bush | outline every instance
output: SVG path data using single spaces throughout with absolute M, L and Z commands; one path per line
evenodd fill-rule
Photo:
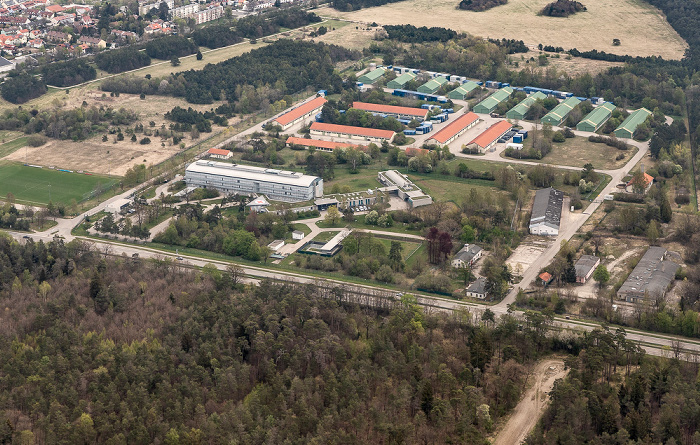
M 558 131 L 554 133 L 552 140 L 557 143 L 561 143 L 565 142 L 566 137 L 562 131 Z
M 48 140 L 45 136 L 37 134 L 33 134 L 35 135 L 30 135 L 27 139 L 27 144 L 32 147 L 38 147 L 44 145 L 47 141 Z
M 138 142 L 142 145 L 146 145 L 151 143 L 151 140 L 147 137 L 145 137 Z
M 375 275 L 375 279 L 380 282 L 387 283 L 392 283 L 394 280 L 394 275 L 393 271 L 390 266 L 386 265 L 382 265 L 379 269 Z

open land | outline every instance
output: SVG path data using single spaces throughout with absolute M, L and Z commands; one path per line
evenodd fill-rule
M 511 64 L 509 68 L 513 70 L 518 71 L 528 68 L 547 68 L 552 67 L 564 72 L 571 76 L 578 76 L 587 73 L 594 75 L 603 72 L 612 67 L 623 66 L 623 62 L 613 62 L 577 57 L 572 57 L 565 54 L 549 53 L 536 50 L 531 50 L 526 53 L 513 54 L 508 57 L 512 63 L 517 62 L 518 66 L 516 67 Z M 537 61 L 540 54 L 547 54 L 551 57 L 547 58 L 548 63 L 546 67 L 538 67 Z
M 505 5 L 481 12 L 457 10 L 458 0 L 408 0 L 401 2 L 349 12 L 342 12 L 329 8 L 319 9 L 319 15 L 369 23 L 375 22 L 381 25 L 412 24 L 416 26 L 439 26 L 488 38 L 508 38 L 522 40 L 531 46 L 538 44 L 560 46 L 566 49 L 576 48 L 582 51 L 595 49 L 616 54 L 628 54 L 634 56 L 646 56 L 657 55 L 667 59 L 682 59 L 687 45 L 666 21 L 661 13 L 655 8 L 638 0 L 598 0 L 594 2 L 586 2 L 587 11 L 578 13 L 567 18 L 555 18 L 536 15 L 551 0 L 511 0 Z M 621 40 L 621 46 L 613 46 L 612 41 L 616 38 Z

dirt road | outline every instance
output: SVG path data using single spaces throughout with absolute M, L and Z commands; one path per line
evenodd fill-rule
M 564 361 L 557 359 L 550 359 L 538 364 L 533 377 L 535 381 L 534 385 L 529 388 L 522 399 L 515 408 L 511 417 L 494 441 L 492 445 L 515 445 L 521 443 L 535 426 L 548 402 L 548 394 L 551 390 L 555 380 L 565 377 L 568 373 L 564 368 Z

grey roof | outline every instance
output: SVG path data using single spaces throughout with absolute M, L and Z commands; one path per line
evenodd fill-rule
M 530 223 L 530 227 L 542 223 L 554 228 L 559 228 L 564 195 L 562 191 L 551 188 L 541 189 L 536 192 Z
M 582 255 L 580 259 L 575 263 L 576 277 L 586 277 L 589 273 L 599 262 L 599 258 L 595 256 L 591 255 Z
M 13 63 L 3 57 L 0 57 L 0 67 L 4 66 L 13 65 Z
M 295 230 L 291 233 L 293 233 L 293 235 L 304 235 L 304 232 L 299 230 Z
M 288 185 L 307 187 L 312 185 L 319 177 L 305 175 L 298 172 L 284 171 L 251 166 L 201 160 L 187 165 L 186 172 L 195 172 L 237 178 Z
M 650 247 L 640 260 L 637 265 L 620 288 L 618 294 L 631 294 L 642 296 L 647 293 L 652 297 L 658 297 L 663 296 L 670 283 L 675 279 L 675 274 L 679 267 L 675 262 L 665 259 L 667 251 L 661 247 Z
M 459 250 L 455 255 L 453 259 L 458 259 L 463 261 L 468 264 L 477 254 L 483 250 L 482 248 L 477 245 L 473 244 L 467 244 Z
M 487 281 L 485 277 L 481 277 L 477 279 L 477 280 L 470 284 L 470 286 L 465 291 L 470 292 L 482 294 L 486 294 L 486 283 Z

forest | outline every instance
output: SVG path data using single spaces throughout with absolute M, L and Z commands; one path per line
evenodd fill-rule
M 459 4 L 459 9 L 477 11 L 484 11 L 492 8 L 498 6 L 506 4 L 508 0 L 461 0 Z
M 46 65 L 42 69 L 42 73 L 45 83 L 52 86 L 65 87 L 76 85 L 96 78 L 96 70 L 84 59 L 77 59 L 63 62 L 58 62 Z
M 182 57 L 196 53 L 198 49 L 196 44 L 187 38 L 180 36 L 166 36 L 148 41 L 145 48 L 146 53 L 149 57 L 164 60 L 168 60 L 174 57 Z
M 112 74 L 133 70 L 150 65 L 151 59 L 146 52 L 140 51 L 134 47 L 126 47 L 102 52 L 96 55 L 94 60 L 98 68 Z
M 349 11 L 358 10 L 364 8 L 384 5 L 390 3 L 394 3 L 403 0 L 331 0 L 331 6 L 336 9 L 340 11 Z
M 586 11 L 587 9 L 582 3 L 572 0 L 555 0 L 557 1 L 547 4 L 540 12 L 541 15 L 553 17 L 567 17 L 578 12 Z
M 436 41 L 445 42 L 456 37 L 457 33 L 453 30 L 439 27 L 417 27 L 410 25 L 386 25 L 383 27 L 388 34 L 388 38 L 407 43 L 419 43 Z
M 2 98 L 13 104 L 21 104 L 46 93 L 47 89 L 44 81 L 36 77 L 29 74 L 20 74 L 15 76 L 9 76 L 2 84 L 0 88 L 0 94 Z
M 277 285 L 266 281 L 255 287 L 243 287 L 240 267 L 218 270 L 209 264 L 199 271 L 186 270 L 167 260 L 145 260 L 107 256 L 84 241 L 19 244 L 0 235 L 0 339 L 0 443 L 107 443 L 111 444 L 184 443 L 453 443 L 482 444 L 494 425 L 515 406 L 524 388 L 529 366 L 540 357 L 558 351 L 577 355 L 582 347 L 579 338 L 544 334 L 552 318 L 531 311 L 522 323 L 509 315 L 498 320 L 486 313 L 481 320 L 465 311 L 452 314 L 425 314 L 408 294 L 399 302 L 383 304 L 373 309 L 361 306 L 341 288 Z

